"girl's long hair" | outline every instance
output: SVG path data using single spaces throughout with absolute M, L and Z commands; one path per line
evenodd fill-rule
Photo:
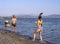
M 44 13 L 40 13 L 38 17 L 39 20 L 43 19 L 42 18 L 42 16 L 40 16 Z
M 43 18 L 40 16 L 37 18 L 40 20 Z

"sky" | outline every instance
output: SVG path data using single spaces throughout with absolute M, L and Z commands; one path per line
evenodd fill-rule
M 0 16 L 10 16 L 14 14 L 17 15 L 39 15 L 39 13 L 43 12 L 44 14 L 42 15 L 47 15 L 56 14 L 60 14 L 60 0 L 0 0 Z

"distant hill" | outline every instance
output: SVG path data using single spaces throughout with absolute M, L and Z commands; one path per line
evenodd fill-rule
M 37 18 L 39 16 L 29 15 L 17 15 L 17 17 L 22 18 Z M 45 18 L 60 18 L 60 14 L 51 14 L 53 15 L 43 16 L 41 17 Z
M 44 18 L 60 18 L 60 14 L 51 14 L 53 15 L 44 16 Z
M 19 15 L 16 17 L 23 18 L 36 18 L 38 16 L 28 15 Z

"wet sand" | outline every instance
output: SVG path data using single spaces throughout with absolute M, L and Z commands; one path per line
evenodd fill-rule
M 1 30 L 0 31 L 0 44 L 51 44 L 49 42 L 45 43 L 37 42 L 38 41 L 33 41 L 30 39 L 28 39 L 21 35 L 15 34 L 17 33 L 11 32 L 9 31 L 5 32 Z

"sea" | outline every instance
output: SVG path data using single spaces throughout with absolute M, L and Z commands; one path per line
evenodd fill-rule
M 42 18 L 43 22 L 42 28 L 43 26 L 42 31 L 43 40 L 45 41 L 49 41 L 48 42 L 56 44 L 60 44 L 60 18 Z M 33 38 L 33 34 L 34 32 L 37 28 L 36 24 L 34 23 L 39 19 L 37 18 L 17 18 L 17 22 L 16 29 L 18 33 L 28 38 Z M 4 25 L 5 20 L 8 20 L 10 22 L 10 26 L 8 30 L 10 30 L 12 28 L 11 23 L 11 18 L 3 18 L 5 19 L 0 19 L 0 29 L 4 29 L 5 27 L 5 23 Z M 36 39 L 38 42 L 39 38 L 39 34 L 37 33 Z

